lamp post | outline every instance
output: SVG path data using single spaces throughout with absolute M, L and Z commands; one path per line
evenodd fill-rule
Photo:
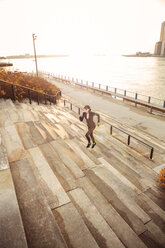
M 38 78 L 38 72 L 37 61 L 36 50 L 35 45 L 35 41 L 37 37 L 34 33 L 32 34 L 33 40 L 34 54 L 35 58 L 36 70 L 36 74 Z

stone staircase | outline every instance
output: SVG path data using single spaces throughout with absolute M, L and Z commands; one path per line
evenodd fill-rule
M 61 102 L 56 106 L 21 103 L 14 103 L 10 100 L 5 101 L 1 99 L 0 104 L 0 247 L 4 248 L 27 247 L 44 248 L 65 247 L 102 248 L 135 247 L 139 248 L 144 247 L 155 248 L 164 247 L 165 241 L 165 199 L 164 191 L 159 188 L 156 182 L 157 178 L 156 168 L 165 163 L 165 147 L 163 142 L 148 136 L 143 133 L 129 127 L 129 131 L 143 137 L 153 145 L 155 149 L 154 159 L 150 161 L 146 155 L 148 151 L 143 149 L 141 151 L 127 147 L 124 143 L 119 141 L 119 135 L 109 136 L 109 127 L 102 121 L 100 127 L 95 129 L 95 135 L 97 144 L 94 149 L 86 149 L 86 140 L 84 136 L 86 129 L 86 125 L 79 121 L 77 114 L 63 107 Z M 106 120 L 116 122 L 105 115 L 101 116 Z M 135 147 L 139 145 L 135 143 Z

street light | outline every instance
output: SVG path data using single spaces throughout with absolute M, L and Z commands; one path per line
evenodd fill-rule
M 34 33 L 32 34 L 33 40 L 34 54 L 35 58 L 36 70 L 36 74 L 38 78 L 38 72 L 37 61 L 36 50 L 35 45 L 35 41 L 37 37 Z

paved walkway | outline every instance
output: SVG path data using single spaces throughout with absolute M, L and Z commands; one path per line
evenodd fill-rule
M 119 100 L 113 99 L 106 96 L 102 96 L 97 94 L 92 93 L 92 92 L 62 83 L 50 79 L 50 81 L 56 84 L 62 91 L 62 93 L 68 96 L 82 104 L 88 104 L 90 105 L 92 109 L 97 110 L 109 115 L 124 124 L 128 124 L 129 125 L 137 128 L 149 134 L 154 136 L 159 139 L 163 141 L 165 141 L 165 117 L 157 114 L 150 114 L 146 108 L 142 109 L 139 107 L 136 108 Z

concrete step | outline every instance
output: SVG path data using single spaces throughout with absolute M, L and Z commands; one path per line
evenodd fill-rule
M 138 137 L 142 140 L 143 140 L 150 145 L 155 147 L 156 149 L 160 148 L 159 149 L 165 150 L 165 143 L 159 139 L 158 139 L 150 134 L 145 132 L 146 131 L 141 130 L 138 128 L 131 126 L 128 125 L 124 123 L 120 122 L 112 117 L 109 116 L 102 113 L 101 112 L 102 119 L 113 125 L 118 127 L 122 129 L 127 131 L 129 133 L 136 137 Z
M 15 105 L 11 99 L 6 99 L 0 98 L 0 109 L 4 109 L 15 108 Z
M 25 157 L 26 155 L 26 151 L 25 151 L 22 143 L 16 129 L 14 125 L 11 125 L 11 126 L 0 128 L 0 131 L 2 143 L 6 149 L 7 153 L 8 159 L 9 162 L 16 161 Z
M 101 177 L 102 172 L 97 175 L 93 170 L 96 170 L 94 169 L 91 170 L 86 170 L 85 173 L 86 175 L 89 179 L 97 188 L 101 193 L 113 207 L 128 224 L 138 235 L 145 231 L 144 223 L 145 223 L 152 219 L 138 206 L 134 199 L 132 199 L 128 192 L 123 194 L 123 190 L 124 192 L 125 188 L 122 184 L 117 182 L 118 188 L 116 191 L 112 185 L 113 183 L 115 186 L 114 179 L 112 182 L 111 179 L 108 175 L 108 179 L 102 178 Z M 103 169 L 105 173 L 109 174 L 108 170 Z M 109 181 L 111 181 L 111 184 L 110 186 Z M 120 188 L 123 187 L 122 189 Z
M 142 192 L 148 189 L 149 187 L 142 182 L 142 176 L 140 175 L 129 166 L 128 165 L 127 163 L 123 163 L 119 158 L 115 156 L 112 150 L 109 150 L 105 147 L 98 143 L 95 148 L 95 149 L 91 151 L 93 154 L 99 158 L 100 157 L 104 157 L 107 162 L 108 162 L 119 172 L 137 188 Z M 131 163 L 132 167 L 134 166 Z
M 102 166 L 92 169 L 92 170 L 96 176 L 98 176 L 102 180 L 116 193 L 118 197 L 127 207 L 131 211 L 139 217 L 143 223 L 147 223 L 150 219 L 150 217 L 136 204 L 135 200 L 136 196 L 137 196 L 135 192 L 129 188 L 109 170 L 103 165 Z
M 51 168 L 46 160 L 44 156 L 38 147 L 34 148 L 32 148 L 28 150 L 30 154 L 30 158 L 32 159 L 31 163 L 34 173 L 38 179 L 40 185 L 43 190 L 44 193 L 48 203 L 51 209 L 58 207 L 67 203 L 71 201 L 70 200 L 64 190 L 57 178 L 53 172 Z
M 62 127 L 63 126 L 59 124 L 55 124 L 54 127 L 54 129 L 58 136 L 63 139 L 70 138 L 69 133 Z
M 49 143 L 51 144 L 51 145 L 58 155 L 59 159 L 61 160 L 70 171 L 75 178 L 83 177 L 84 175 L 84 174 L 77 164 L 72 159 L 69 155 L 70 154 L 65 153 L 65 150 L 63 150 L 63 146 L 61 145 L 56 141 L 53 141 Z
M 165 211 L 165 198 L 164 189 L 160 189 L 160 187 L 159 187 L 156 189 L 155 190 L 150 188 L 143 193 L 147 196 L 161 208 Z
M 58 114 L 55 114 L 51 112 L 48 110 L 49 111 L 41 112 L 40 113 L 41 119 L 42 117 L 45 118 L 49 119 L 52 123 L 52 124 L 59 123 L 60 123 L 60 119 L 58 118 Z
M 124 220 L 115 208 L 108 201 L 92 182 L 86 177 L 78 179 L 78 185 L 83 189 L 90 200 L 95 206 L 106 221 L 108 224 L 116 234 L 119 239 L 125 246 L 126 247 L 130 248 L 135 247 L 139 248 L 140 247 L 145 247 L 145 246 L 138 236 L 132 229 L 129 225 L 130 222 L 128 218 L 128 214 L 125 214 L 126 218 L 126 220 Z M 141 230 L 143 232 L 147 230 L 145 226 L 144 225 L 143 231 Z M 117 206 L 120 208 L 120 205 Z
M 38 121 L 39 119 L 38 115 L 33 112 L 32 109 L 32 108 L 28 110 L 29 109 L 23 109 L 21 104 L 21 106 L 20 106 L 16 108 L 12 108 L 8 109 L 8 113 L 13 123 L 20 122 L 34 121 Z
M 87 155 L 81 148 L 81 147 L 78 146 L 76 142 L 75 144 L 75 141 L 70 139 L 66 139 L 65 142 L 71 147 L 73 151 L 77 153 L 78 157 L 79 155 L 82 160 L 83 160 L 84 164 L 84 169 L 91 168 L 95 167 L 96 166 L 95 164 Z
M 69 195 L 76 206 L 79 212 L 83 218 L 85 223 L 90 231 L 94 237 L 100 248 L 101 247 L 124 247 L 124 246 L 110 227 L 98 211 L 96 207 L 95 207 L 87 196 L 82 189 L 78 188 L 69 192 Z
M 82 139 L 79 140 L 78 137 L 76 137 L 72 140 L 78 145 L 76 146 L 80 147 L 84 154 L 85 153 L 89 158 L 89 159 L 93 161 L 95 165 L 95 166 L 101 164 L 101 163 L 95 155 L 93 155 L 91 151 L 94 149 L 91 148 L 86 149 L 88 148 L 86 148 L 87 142 L 85 138 L 85 142 L 81 140 L 84 140 Z
M 18 204 L 16 196 L 12 178 L 11 173 L 9 168 L 4 168 L 4 166 L 2 171 L 2 167 L 1 165 L 0 176 L 0 247 L 7 248 L 18 248 L 16 247 L 24 248 L 28 248 L 22 221 Z
M 38 125 L 34 122 L 30 121 L 28 122 L 26 122 L 28 130 L 29 130 L 28 135 L 29 133 L 29 138 L 31 138 L 33 143 L 37 145 L 44 144 L 46 142 L 45 138 L 38 129 L 37 126 Z M 22 137 L 22 135 L 24 134 L 20 133 L 21 137 Z M 27 145 L 26 146 L 27 148 Z
M 79 248 L 95 248 L 99 247 L 94 238 L 88 229 L 84 222 L 82 218 L 72 203 L 70 203 L 58 208 L 56 208 L 53 212 L 53 213 L 62 233 L 63 237 L 64 237 L 68 247 Z
M 137 194 L 139 194 L 143 191 L 141 191 L 134 185 L 125 177 L 116 169 L 109 163 L 103 158 L 99 158 L 100 163 L 103 165 L 116 176 L 117 179 L 118 177 L 118 181 L 119 180 L 130 189 L 136 193 Z
M 100 142 L 104 144 L 107 148 L 116 150 L 117 151 L 121 153 L 126 154 L 125 156 L 131 156 L 135 160 L 142 161 L 140 162 L 146 165 L 146 167 L 151 168 L 151 169 L 155 167 L 156 162 L 155 162 L 153 158 L 153 160 L 149 160 L 150 149 L 146 150 L 148 151 L 146 155 L 146 158 L 143 154 L 143 151 L 141 154 L 135 149 L 128 146 L 127 145 L 127 137 L 125 138 L 125 142 L 123 142 L 123 143 L 114 138 L 114 136 L 109 136 L 103 135 L 103 138 L 98 135 L 96 135 L 96 136 Z
M 165 232 L 165 211 L 161 208 L 144 193 L 138 195 L 137 200 L 137 202 L 135 198 L 135 200 L 140 207 L 149 215 L 154 222 L 156 224 L 160 227 L 163 232 Z
M 34 126 L 35 126 L 42 136 L 44 138 L 45 142 L 49 142 L 53 140 L 53 138 L 47 130 L 42 124 L 39 120 L 38 122 L 34 122 Z
M 74 177 L 67 167 L 65 165 L 59 158 L 58 154 L 56 152 L 52 147 L 50 144 L 42 144 L 44 145 L 40 145 L 39 148 L 42 152 L 52 170 L 58 179 L 65 191 L 68 191 L 73 189 L 76 188 L 76 182 Z
M 142 234 L 140 236 L 141 240 L 145 243 L 147 247 L 156 248 L 154 247 L 159 248 L 164 248 L 165 242 L 165 236 L 163 231 L 155 224 L 153 220 L 151 221 L 150 222 L 146 224 L 146 226 L 148 230 Z
M 37 146 L 37 143 L 36 145 L 34 138 L 33 140 L 33 135 L 30 131 L 30 126 L 26 123 L 20 122 L 22 123 L 15 123 L 15 125 L 17 132 L 18 133 L 24 147 L 24 149 L 29 149 Z
M 2 138 L 0 133 L 0 172 L 2 170 L 9 169 L 9 165 L 7 156 L 7 152 L 5 147 L 3 143 L 2 142 Z
M 153 169 L 156 165 L 160 163 L 159 159 L 160 155 L 155 151 L 154 150 L 154 155 L 152 160 L 149 159 L 150 151 L 151 150 L 145 147 L 141 147 L 142 151 L 141 155 L 139 152 L 136 152 L 140 150 L 139 149 L 135 149 L 137 145 L 134 143 L 133 147 L 131 144 L 131 148 L 128 146 L 119 141 L 111 136 L 108 139 L 110 142 L 111 143 L 112 138 L 113 140 L 112 144 L 114 144 L 113 148 L 114 146 L 119 147 L 119 150 L 123 151 L 129 155 L 127 156 L 131 156 L 135 159 L 133 160 L 137 160 L 144 164 L 145 166 L 151 169 Z
M 69 154 L 68 155 L 78 166 L 82 171 L 85 167 L 84 168 L 84 163 L 81 157 L 68 145 L 66 141 L 68 140 L 56 139 L 56 141 L 59 145 L 61 147 L 62 145 L 62 148 L 65 154 Z
M 60 123 L 60 124 L 65 130 L 68 134 L 69 135 L 69 139 L 70 137 L 71 139 L 77 136 L 80 136 L 76 134 L 78 133 L 75 133 L 74 129 L 73 131 L 72 128 L 70 127 L 71 126 L 65 123 Z
M 8 127 L 12 125 L 13 125 L 13 124 L 8 113 L 7 109 L 0 109 L 0 128 L 3 128 Z
M 56 223 L 53 215 L 41 190 L 35 177 L 30 163 L 26 158 L 22 160 L 10 163 L 13 178 L 16 192 L 19 205 L 23 222 L 27 240 L 28 244 L 28 247 L 36 248 L 37 247 L 44 248 L 60 247 L 58 248 L 67 247 L 63 238 Z
M 54 129 L 54 128 L 51 124 L 44 122 L 46 121 L 41 121 L 41 123 L 43 126 L 47 131 L 53 139 L 54 140 L 56 140 L 58 136 Z
M 136 158 L 135 158 L 133 154 L 129 154 L 129 153 L 123 150 L 121 150 L 119 146 L 115 148 L 113 145 L 113 147 L 109 147 L 104 143 L 101 144 L 99 142 L 97 146 L 101 150 L 102 156 L 105 156 L 110 159 L 115 157 L 119 163 L 125 164 L 125 166 L 129 167 L 131 170 L 135 172 L 135 174 L 140 175 L 141 179 L 139 181 L 144 187 L 146 189 L 150 187 L 156 187 L 156 183 L 157 177 L 156 173 L 143 162 Z M 112 142 L 111 145 L 112 146 Z

